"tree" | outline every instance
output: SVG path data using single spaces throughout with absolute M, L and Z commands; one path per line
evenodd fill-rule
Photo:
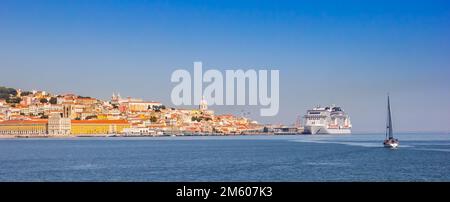
M 150 119 L 151 122 L 154 123 L 158 121 L 158 118 L 155 116 L 151 116 Z
M 159 106 L 154 106 L 150 107 L 149 105 L 148 109 L 150 110 L 154 110 L 156 112 L 160 112 L 161 107 Z
M 42 103 L 48 103 L 48 100 L 45 98 L 41 98 L 40 101 Z
M 55 97 L 51 97 L 49 101 L 50 104 L 57 104 L 57 98 Z
M 16 96 L 17 94 L 17 92 L 14 88 L 0 87 L 0 94 L 4 94 Z
M 10 98 L 11 96 L 8 94 L 0 94 L 0 99 L 2 99 L 6 100 Z
M 27 96 L 32 94 L 33 93 L 29 91 L 25 91 L 21 93 L 21 96 Z
M 200 122 L 201 120 L 201 118 L 199 117 L 193 116 L 191 119 L 191 121 L 195 121 Z
M 21 102 L 23 100 L 19 97 L 10 97 L 6 99 L 6 102 L 9 103 L 16 103 L 16 104 Z
M 8 102 L 8 99 L 12 98 L 10 97 L 15 97 L 17 95 L 17 91 L 16 90 L 12 88 L 0 87 L 0 99 L 4 99 L 9 103 L 16 103 L 12 101 L 14 100 L 10 100 L 13 102 Z
M 97 115 L 93 115 L 85 117 L 85 120 L 96 119 L 97 119 Z

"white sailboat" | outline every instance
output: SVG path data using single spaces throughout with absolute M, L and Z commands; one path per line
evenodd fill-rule
M 389 96 L 388 94 L 387 107 L 387 114 L 388 112 L 387 119 L 386 134 L 386 138 L 383 143 L 384 147 L 389 148 L 397 148 L 399 144 L 399 142 L 397 138 L 396 140 L 393 136 L 392 120 L 391 113 Z

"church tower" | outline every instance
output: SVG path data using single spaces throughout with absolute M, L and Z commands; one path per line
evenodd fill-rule
M 208 109 L 207 101 L 205 100 L 204 96 L 203 96 L 200 102 L 199 109 L 201 111 L 207 111 Z
M 71 118 L 72 114 L 72 106 L 67 104 L 66 103 L 63 107 L 63 117 L 61 118 Z

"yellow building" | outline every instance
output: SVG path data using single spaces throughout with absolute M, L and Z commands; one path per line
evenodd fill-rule
M 111 134 L 122 133 L 124 128 L 128 128 L 132 126 L 125 120 L 72 120 L 71 123 L 71 134 L 77 135 L 82 134 Z
M 128 109 L 132 112 L 138 112 L 147 111 L 153 109 L 153 107 L 157 106 L 161 106 L 163 105 L 159 102 L 152 102 L 138 101 L 128 102 Z
M 0 134 L 18 135 L 35 134 L 40 134 L 44 135 L 47 134 L 48 126 L 48 120 L 44 119 L 39 119 L 37 120 L 13 120 L 1 121 L 0 124 Z
M 108 115 L 106 114 L 97 114 L 97 119 L 100 120 L 107 120 L 108 119 Z

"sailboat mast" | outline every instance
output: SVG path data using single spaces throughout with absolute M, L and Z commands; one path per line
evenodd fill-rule
M 393 138 L 392 120 L 391 114 L 390 103 L 389 94 L 388 97 L 388 122 L 387 131 L 389 138 Z
M 386 140 L 388 138 L 389 124 L 389 103 L 387 106 L 386 124 L 385 136 Z M 388 104 L 389 102 L 389 93 L 388 95 Z

